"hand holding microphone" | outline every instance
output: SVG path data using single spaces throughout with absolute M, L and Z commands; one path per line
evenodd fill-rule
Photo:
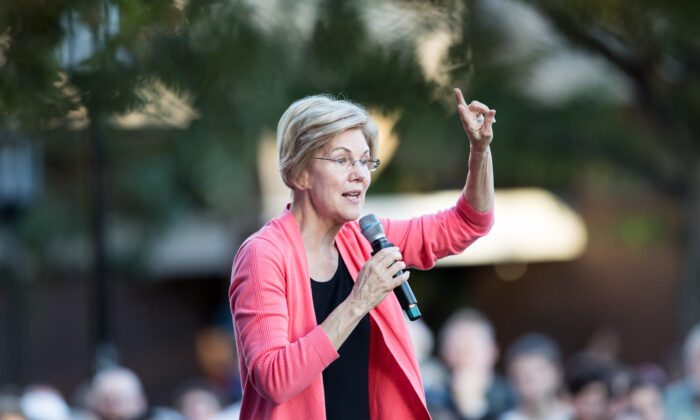
M 350 300 L 361 308 L 363 313 L 368 312 L 384 300 L 385 297 L 401 283 L 408 279 L 410 273 L 401 271 L 405 267 L 405 263 L 401 259 L 401 254 L 397 247 L 389 247 L 383 249 L 366 262 L 358 274 L 355 285 L 350 294 Z
M 393 289 L 398 300 L 401 306 L 411 321 L 420 318 L 421 314 L 418 308 L 416 299 L 407 281 L 408 277 L 408 272 L 403 273 L 402 269 L 406 267 L 404 261 L 397 261 L 401 258 L 399 253 L 399 258 L 387 261 L 385 256 L 382 257 L 382 263 L 394 263 L 389 268 L 399 265 L 398 270 L 392 270 L 394 279 L 402 281 L 399 283 L 395 283 Z M 382 224 L 374 214 L 368 214 L 360 219 L 359 222 L 362 233 L 370 243 L 373 249 L 373 259 L 383 253 L 386 255 L 386 250 L 399 250 L 390 243 L 389 243 L 385 236 Z M 388 258 L 397 255 L 389 253 Z

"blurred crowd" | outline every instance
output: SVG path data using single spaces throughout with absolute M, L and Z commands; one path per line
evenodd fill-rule
M 99 370 L 91 379 L 74 391 L 68 400 L 55 388 L 47 384 L 36 384 L 20 390 L 0 387 L 0 420 L 225 420 L 238 418 L 239 402 L 242 394 L 237 364 L 237 356 L 232 332 L 222 327 L 209 327 L 200 331 L 194 340 L 195 353 L 201 372 L 200 376 L 184 380 L 182 384 L 173 384 L 171 404 L 163 406 L 151 404 L 139 375 L 128 367 L 113 365 Z
M 493 326 L 484 315 L 473 309 L 460 309 L 446 321 L 436 338 L 424 322 L 409 322 L 410 330 L 421 368 L 428 406 L 434 420 L 700 420 L 700 324 L 690 331 L 685 340 L 681 355 L 683 370 L 681 377 L 672 379 L 661 366 L 651 363 L 631 366 L 618 359 L 617 348 L 605 330 L 590 345 L 564 361 L 554 337 L 532 332 L 522 335 L 500 356 Z M 150 405 L 138 374 L 124 366 L 113 366 L 99 370 L 90 381 L 76 390 L 69 403 L 58 390 L 46 384 L 33 385 L 22 390 L 0 389 L 0 420 L 218 420 L 237 419 L 241 394 L 234 341 L 231 332 L 218 328 L 209 328 L 198 334 L 195 345 L 202 372 L 201 378 L 188 380 L 175 389 L 170 406 Z M 500 373 L 496 366 L 503 366 Z
M 461 309 L 448 319 L 438 335 L 437 357 L 432 355 L 433 337 L 427 326 L 417 323 L 409 323 L 422 373 L 428 406 L 434 420 L 700 420 L 700 323 L 685 338 L 681 356 L 683 369 L 678 378 L 672 378 L 660 365 L 649 363 L 631 366 L 618 358 L 619 343 L 611 330 L 600 330 L 588 346 L 564 360 L 555 339 L 533 331 L 517 338 L 503 354 L 502 375 L 497 369 L 500 353 L 496 343 L 494 327 L 483 314 L 473 309 Z

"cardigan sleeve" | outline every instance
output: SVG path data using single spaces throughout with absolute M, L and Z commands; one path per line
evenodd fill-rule
M 305 335 L 293 341 L 289 340 L 289 318 L 286 292 L 284 267 L 280 260 L 280 253 L 269 243 L 254 240 L 243 245 L 235 257 L 229 294 L 235 330 L 242 348 L 237 350 L 241 352 L 251 382 L 260 395 L 278 405 L 293 397 L 310 385 L 338 355 L 329 339 L 320 326 L 316 326 Z
M 398 246 L 402 253 L 403 259 L 409 267 L 414 267 L 420 269 L 430 269 L 438 259 L 450 255 L 459 254 L 477 239 L 487 234 L 494 223 L 494 209 L 484 213 L 476 211 L 466 200 L 461 193 L 456 206 L 440 212 L 406 220 L 386 220 L 382 221 L 388 240 Z

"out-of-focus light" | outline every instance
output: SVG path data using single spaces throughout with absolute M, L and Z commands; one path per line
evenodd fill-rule
M 191 97 L 183 93 L 175 92 L 159 82 L 153 82 L 147 86 L 140 88 L 137 93 L 145 103 L 139 110 L 113 117 L 112 122 L 118 127 L 124 129 L 159 128 L 167 128 L 184 129 L 195 119 L 199 118 L 199 114 L 191 105 Z
M 150 128 L 171 129 L 186 129 L 194 119 L 199 118 L 199 113 L 191 106 L 192 98 L 188 94 L 174 91 L 158 81 L 154 81 L 148 85 L 140 88 L 136 92 L 143 102 L 143 106 L 136 110 L 119 115 L 115 115 L 110 118 L 111 124 L 120 129 L 131 130 Z M 85 129 L 89 123 L 87 108 L 82 105 L 69 112 L 66 117 L 69 128 L 75 130 Z M 63 89 L 66 95 L 75 97 L 78 93 L 76 88 L 66 83 L 67 79 L 64 75 L 57 86 Z

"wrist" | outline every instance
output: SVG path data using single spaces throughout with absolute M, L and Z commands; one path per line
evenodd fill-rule
M 357 300 L 353 299 L 352 292 L 349 297 L 341 304 L 345 304 L 346 308 L 352 319 L 356 319 L 358 320 L 362 318 L 369 311 L 365 309 L 365 305 L 361 300 Z
M 470 144 L 470 158 L 471 156 L 478 157 L 483 157 L 487 156 L 490 152 L 490 147 L 488 144 L 486 147 L 476 146 L 472 144 Z

